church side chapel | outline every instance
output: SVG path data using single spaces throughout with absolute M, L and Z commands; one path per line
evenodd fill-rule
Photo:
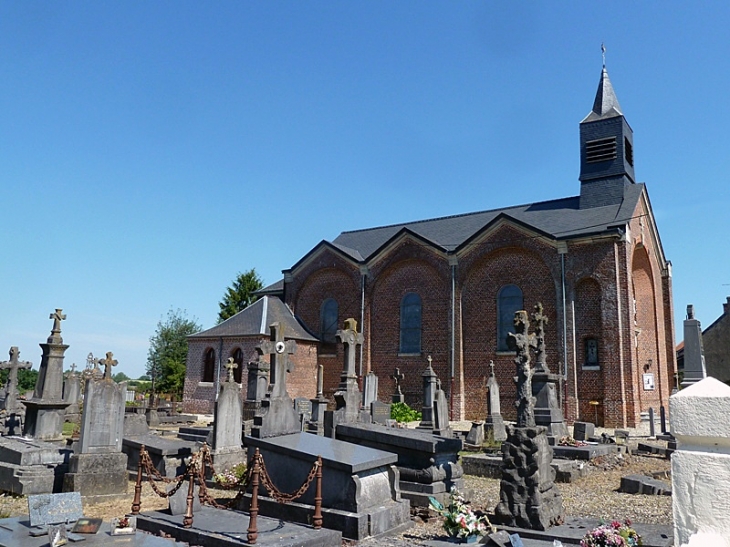
M 336 391 L 343 364 L 342 350 L 334 336 L 347 317 L 356 318 L 364 337 L 357 373 L 362 376 L 373 370 L 380 379 L 380 400 L 390 401 L 395 367 L 405 375 L 401 384 L 407 404 L 421 408 L 422 375 L 429 356 L 448 396 L 451 420 L 486 418 L 486 388 L 492 360 L 503 401 L 515 400 L 514 353 L 508 346 L 508 332 L 514 332 L 515 311 L 532 309 L 539 301 L 544 307 L 548 371 L 563 375 L 561 399 L 566 420 L 596 421 L 606 427 L 634 427 L 649 408 L 667 407 L 676 372 L 671 291 L 671 265 L 664 254 L 645 184 L 635 182 L 633 132 L 624 115 L 604 65 L 592 109 L 580 123 L 580 194 L 554 200 L 341 233 L 333 241 L 322 241 L 284 273 L 283 280 L 261 291 L 270 302 L 279 298 L 308 333 L 316 337 L 316 362 L 324 368 L 324 392 L 329 398 Z M 199 400 L 214 394 L 198 387 L 207 369 L 206 352 L 191 344 L 185 391 Z M 502 404 L 504 419 L 515 420 L 516 410 L 513 405 Z M 216 350 L 215 337 L 210 335 L 207 348 Z M 314 366 L 291 374 L 313 374 Z M 308 349 L 300 343 L 295 358 Z M 314 397 L 314 386 L 302 396 Z

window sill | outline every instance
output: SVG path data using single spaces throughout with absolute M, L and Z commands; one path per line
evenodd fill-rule
M 412 358 L 415 357 L 421 357 L 421 352 L 417 352 L 413 353 L 398 353 L 397 356 L 400 357 Z
M 327 358 L 333 358 L 337 357 L 337 354 L 335 353 L 328 353 L 324 354 L 319 354 L 318 357 Z
M 198 387 L 212 387 L 214 386 L 214 382 L 205 382 L 201 381 L 199 382 L 198 383 Z
M 517 353 L 515 351 L 505 350 L 497 350 L 494 355 L 501 356 L 510 356 L 514 357 Z
M 601 369 L 600 365 L 582 365 L 581 369 L 583 370 L 590 371 L 600 371 Z

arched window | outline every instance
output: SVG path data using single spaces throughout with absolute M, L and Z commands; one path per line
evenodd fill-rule
M 596 338 L 586 338 L 584 342 L 585 348 L 585 356 L 584 367 L 599 367 L 598 348 L 598 342 Z
M 336 333 L 338 329 L 338 302 L 330 297 L 322 303 L 320 311 L 320 337 L 322 341 L 328 344 L 336 344 Z
M 497 351 L 509 351 L 509 347 L 507 338 L 509 333 L 514 331 L 514 313 L 523 309 L 523 294 L 518 286 L 510 284 L 502 287 L 499 292 L 497 298 Z
M 234 376 L 234 381 L 240 384 L 242 382 L 243 362 L 243 353 L 241 348 L 236 348 L 233 352 L 231 356 L 236 364 L 238 365 L 234 370 L 233 374 Z
M 215 352 L 211 347 L 205 351 L 204 358 L 203 376 L 202 381 L 205 382 L 213 382 L 215 373 L 216 361 L 216 357 Z
M 400 306 L 400 353 L 414 354 L 421 352 L 421 334 L 422 312 L 422 304 L 420 296 L 415 293 L 408 293 L 402 298 Z

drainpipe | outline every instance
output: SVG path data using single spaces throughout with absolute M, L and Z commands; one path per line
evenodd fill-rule
M 454 388 L 455 366 L 455 277 L 457 261 L 457 257 L 453 256 L 449 260 L 451 267 L 451 316 L 450 339 L 450 391 L 449 395 L 450 401 L 450 418 L 453 419 L 454 415 L 454 411 L 453 407 L 454 403 Z
M 360 323 L 361 333 L 364 334 L 364 324 L 365 302 L 365 287 L 366 283 L 367 267 L 361 267 L 361 306 Z M 363 344 L 360 344 L 359 357 L 360 360 L 359 373 L 360 378 L 364 377 L 363 376 Z
M 567 415 L 567 380 L 568 368 L 567 345 L 567 317 L 566 294 L 565 258 L 567 252 L 567 243 L 563 243 L 558 245 L 558 251 L 560 255 L 561 263 L 561 278 L 563 333 L 563 341 L 564 345 L 563 350 L 563 388 L 559 391 L 562 398 L 563 413 Z

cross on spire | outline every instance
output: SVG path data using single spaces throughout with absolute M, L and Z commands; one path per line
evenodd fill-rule
M 293 372 L 295 366 L 288 357 L 296 352 L 296 342 L 293 340 L 284 340 L 284 327 L 278 322 L 270 324 L 270 340 L 263 342 L 255 348 L 259 355 L 270 355 L 270 374 L 269 391 L 268 395 L 272 398 L 283 397 L 288 397 L 286 385 L 286 376 L 287 372 Z
M 228 372 L 227 382 L 233 382 L 234 380 L 234 371 L 238 366 L 238 364 L 234 361 L 233 357 L 229 357 L 226 364 L 224 365 Z
M 117 365 L 118 361 L 113 358 L 113 352 L 107 352 L 106 357 L 98 362 L 105 367 L 104 374 L 104 379 L 108 380 L 112 380 L 112 367 Z
M 603 64 L 603 68 L 605 68 L 606 64 L 606 48 L 604 44 L 604 43 L 601 44 L 602 58 Z

